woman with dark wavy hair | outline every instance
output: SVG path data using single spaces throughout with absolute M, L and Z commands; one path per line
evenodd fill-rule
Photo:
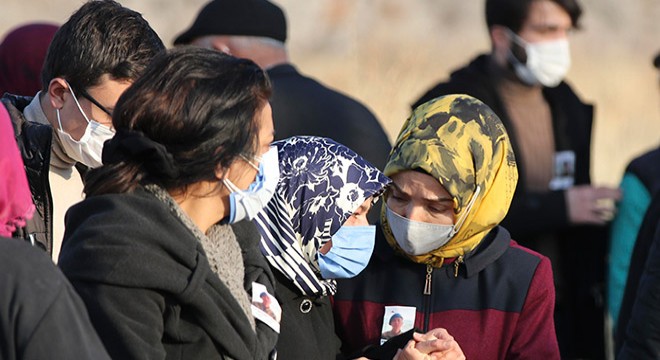
M 251 220 L 270 199 L 279 176 L 276 151 L 268 151 L 274 134 L 269 98 L 272 88 L 264 72 L 253 62 L 202 49 L 182 48 L 164 53 L 156 58 L 146 71 L 120 98 L 113 115 L 116 136 L 104 145 L 103 166 L 90 172 L 85 189 L 87 199 L 71 208 L 67 215 L 66 234 L 59 264 L 85 302 L 94 325 L 112 358 L 249 359 L 267 358 L 275 346 L 276 333 L 253 317 L 248 294 L 254 283 L 261 283 L 272 293 L 272 275 L 259 251 L 259 236 Z

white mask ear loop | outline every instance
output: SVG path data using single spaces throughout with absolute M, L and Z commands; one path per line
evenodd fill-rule
M 480 192 L 480 186 L 477 186 L 470 200 L 465 209 L 465 211 L 457 222 L 454 227 L 454 229 L 452 232 L 452 236 L 459 231 L 467 217 L 467 215 L 470 211 Z
M 240 190 L 237 186 L 232 183 L 229 179 L 226 178 L 222 180 L 224 184 L 230 191 L 231 192 L 239 192 Z
M 58 121 L 59 129 L 60 131 L 64 132 L 64 131 L 61 124 L 60 110 L 58 109 L 56 109 L 56 116 Z
M 90 121 L 80 105 L 78 100 L 71 86 L 68 82 L 67 80 L 64 80 L 67 85 L 68 86 L 74 100 L 79 110 L 89 125 Z
M 246 156 L 242 154 L 238 155 L 245 161 L 253 168 L 258 171 L 259 171 L 259 166 L 258 166 Z M 261 163 L 261 159 L 255 157 L 255 161 L 256 160 Z
M 523 39 L 512 30 L 508 28 L 506 28 L 508 33 L 510 36 L 511 40 L 517 44 L 518 45 L 524 48 L 528 45 L 527 41 L 526 41 Z

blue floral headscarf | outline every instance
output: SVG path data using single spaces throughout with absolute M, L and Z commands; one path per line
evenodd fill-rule
M 377 169 L 352 150 L 328 138 L 305 136 L 299 136 L 280 141 L 273 144 L 277 146 L 280 166 L 280 180 L 274 197 L 255 220 L 262 236 L 261 245 L 262 251 L 272 266 L 278 270 L 293 282 L 304 295 L 323 295 L 334 294 L 336 287 L 334 280 L 325 280 L 320 277 L 317 259 L 317 252 L 332 236 L 367 198 L 380 195 L 390 180 Z

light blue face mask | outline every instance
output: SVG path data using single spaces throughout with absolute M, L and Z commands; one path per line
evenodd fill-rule
M 273 196 L 276 190 L 279 179 L 279 168 L 278 151 L 276 147 L 272 146 L 259 160 L 260 166 L 254 165 L 252 161 L 244 159 L 258 171 L 254 182 L 252 182 L 247 190 L 241 190 L 228 179 L 223 179 L 223 182 L 231 192 L 229 197 L 230 203 L 230 214 L 228 222 L 233 224 L 245 219 L 252 220 L 267 204 Z
M 325 279 L 352 278 L 360 273 L 367 265 L 374 249 L 376 228 L 374 224 L 367 226 L 342 226 L 332 237 L 332 246 L 328 253 L 324 255 L 319 252 L 317 256 L 321 275 Z

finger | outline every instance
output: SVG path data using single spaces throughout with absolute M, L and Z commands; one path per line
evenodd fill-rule
M 593 210 L 601 220 L 606 221 L 610 221 L 613 219 L 616 212 L 616 207 L 615 203 L 613 199 L 604 199 L 602 198 L 595 201 L 594 208 Z
M 597 198 L 605 198 L 614 200 L 618 200 L 621 198 L 622 194 L 621 190 L 617 188 L 601 187 L 595 187 L 593 195 Z
M 413 340 L 409 340 L 405 347 L 407 349 L 414 349 L 416 344 L 417 343 Z
M 402 351 L 401 349 L 397 349 L 397 351 L 394 357 L 393 356 L 393 360 L 400 360 L 401 353 Z
M 418 358 L 421 354 L 415 348 L 415 341 L 411 340 L 404 346 L 404 348 L 403 349 L 399 349 L 396 354 L 395 359 L 402 360 L 413 359 Z
M 435 340 L 436 338 L 437 337 L 433 335 L 432 331 L 424 334 L 419 333 L 415 332 L 413 334 L 413 339 L 417 342 Z
M 464 360 L 465 356 L 462 351 L 458 345 L 458 343 L 454 342 L 450 349 L 446 350 L 447 351 L 438 352 L 430 354 L 430 356 L 434 359 L 441 359 Z
M 415 347 L 419 352 L 423 353 L 428 354 L 436 352 L 442 352 L 450 350 L 452 346 L 453 340 L 443 340 L 438 339 L 430 341 L 418 342 Z
M 442 328 L 435 328 L 424 334 L 423 333 L 424 339 L 425 340 L 446 339 L 452 338 L 453 339 L 446 329 Z
M 613 199 L 607 198 L 599 198 L 594 200 L 594 204 L 593 205 L 597 210 L 602 211 L 614 211 L 614 209 L 616 209 L 615 201 Z

